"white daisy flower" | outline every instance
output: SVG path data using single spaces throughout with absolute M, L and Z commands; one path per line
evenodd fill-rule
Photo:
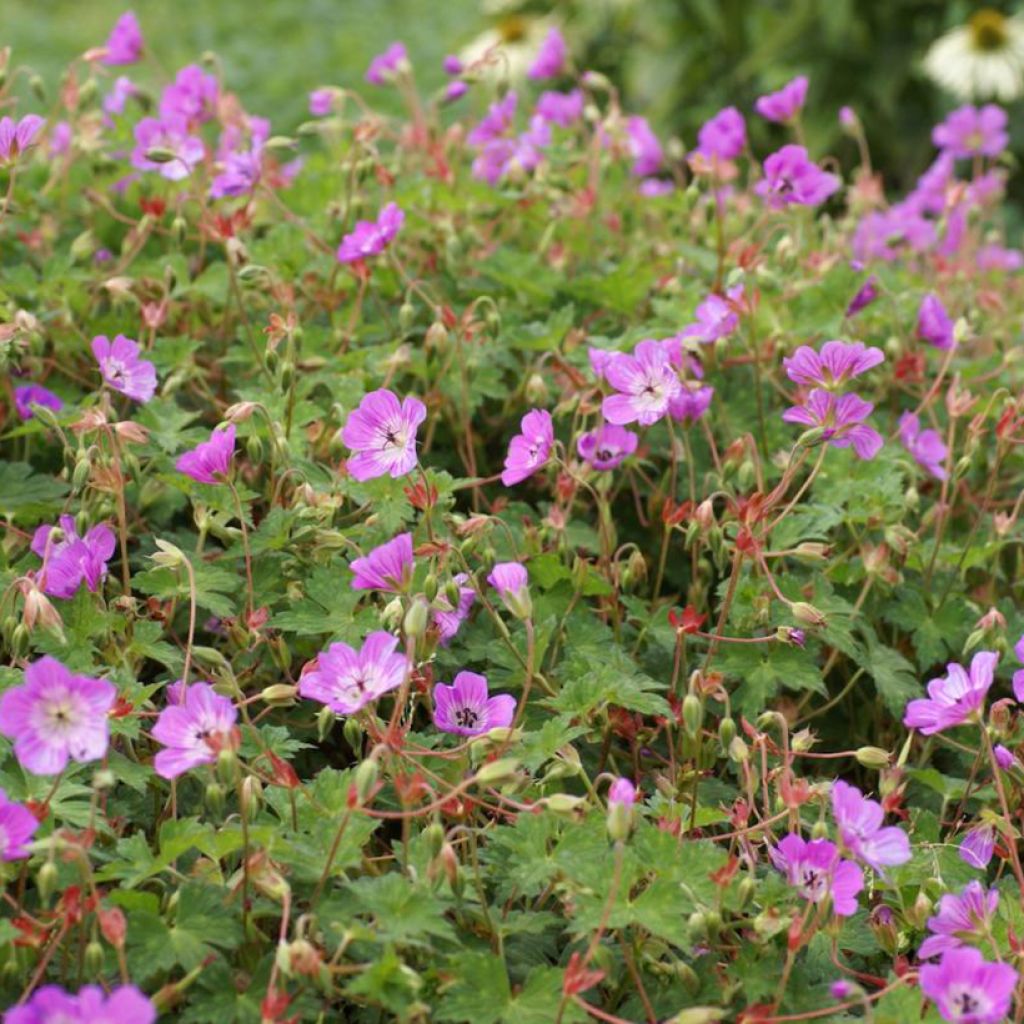
M 468 44 L 457 56 L 469 71 L 481 77 L 493 76 L 513 83 L 522 80 L 536 59 L 553 22 L 546 18 L 536 18 L 520 15 L 512 15 L 503 18 L 494 26 L 485 30 Z
M 1024 95 L 1024 19 L 1018 16 L 1008 17 L 990 8 L 985 8 L 972 15 L 967 24 L 951 30 L 933 43 L 924 59 L 923 66 L 928 75 L 939 85 L 963 100 L 969 101 L 995 98 L 1006 103 Z

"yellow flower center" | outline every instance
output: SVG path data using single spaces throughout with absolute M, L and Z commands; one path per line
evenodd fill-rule
M 972 15 L 968 23 L 971 34 L 973 48 L 978 51 L 987 52 L 995 51 L 1003 48 L 1008 40 L 1007 20 L 1003 14 L 991 8 L 985 8 Z
M 525 38 L 528 32 L 528 19 L 518 16 L 511 16 L 502 20 L 498 27 L 498 31 L 502 39 L 502 42 L 507 44 L 519 42 Z

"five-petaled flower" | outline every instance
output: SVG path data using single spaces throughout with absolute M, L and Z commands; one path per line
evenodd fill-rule
M 336 254 L 338 261 L 344 263 L 354 263 L 382 253 L 397 235 L 404 222 L 405 214 L 394 202 L 389 202 L 380 211 L 375 221 L 359 220 L 352 231 L 344 236 Z
M 94 336 L 91 347 L 104 380 L 108 386 L 134 400 L 143 403 L 148 402 L 156 393 L 157 377 L 153 363 L 141 358 L 139 345 L 133 340 L 119 334 L 112 343 L 105 335 Z
M 979 651 L 973 658 L 968 671 L 956 663 L 948 663 L 946 676 L 933 679 L 927 685 L 928 697 L 911 700 L 905 710 L 903 725 L 929 735 L 978 719 L 994 677 L 994 670 L 999 658 L 997 652 Z
M 511 439 L 505 461 L 501 479 L 504 486 L 508 487 L 519 483 L 532 475 L 547 463 L 554 441 L 553 425 L 550 413 L 546 410 L 534 409 L 524 415 L 520 423 L 520 433 Z
M 426 417 L 426 406 L 417 398 L 409 396 L 400 402 L 397 396 L 389 390 L 379 389 L 364 396 L 358 408 L 351 412 L 341 434 L 342 441 L 356 453 L 347 462 L 349 473 L 359 482 L 385 475 L 397 478 L 409 473 L 417 464 L 416 440 L 418 427 Z
M 184 453 L 175 462 L 177 470 L 198 482 L 210 484 L 222 482 L 228 475 L 235 447 L 236 426 L 232 423 L 212 432 L 209 440 L 198 444 L 195 448 Z
M 384 631 L 369 633 L 359 651 L 342 642 L 337 642 L 318 655 L 316 668 L 304 673 L 299 682 L 299 693 L 304 697 L 321 702 L 339 714 L 353 714 L 377 698 L 401 685 L 410 666 L 405 655 L 397 652 L 398 638 Z
M 154 770 L 163 778 L 172 779 L 199 765 L 215 763 L 220 750 L 233 745 L 232 737 L 238 713 L 232 701 L 227 697 L 217 694 L 209 683 L 198 682 L 186 687 L 178 687 L 177 699 L 162 710 L 152 730 L 152 736 L 166 748 L 158 752 L 154 760 Z
M 844 846 L 848 852 L 883 876 L 887 867 L 903 864 L 911 858 L 910 842 L 906 832 L 895 826 L 883 826 L 884 813 L 881 803 L 863 796 L 859 789 L 839 779 L 832 784 L 831 799 L 833 814 Z
M 989 963 L 975 948 L 959 947 L 946 951 L 938 964 L 929 963 L 920 968 L 920 987 L 925 996 L 933 1002 L 944 1020 L 958 1024 L 998 1024 L 1005 1019 L 1010 1010 L 1012 995 L 1018 979 L 1017 969 L 1006 963 Z
M 395 536 L 392 540 L 373 549 L 365 556 L 353 560 L 349 566 L 355 575 L 350 586 L 357 590 L 378 590 L 391 593 L 399 593 L 407 587 L 411 579 L 414 565 L 412 533 L 406 532 Z
M 485 676 L 469 671 L 462 671 L 457 674 L 452 685 L 438 683 L 433 690 L 434 710 L 433 719 L 437 728 L 443 731 L 466 736 L 480 735 L 496 728 L 507 728 L 513 721 L 516 705 L 515 698 L 507 694 L 489 696 L 487 680 Z
M 31 550 L 43 560 L 42 576 L 44 593 L 61 598 L 72 598 L 83 581 L 91 592 L 96 592 L 107 573 L 107 564 L 115 550 L 116 538 L 112 529 L 105 524 L 98 524 L 90 528 L 81 538 L 78 534 L 74 517 L 64 514 L 59 520 L 59 528 L 45 524 L 37 528 L 32 539 Z
M 857 895 L 864 887 L 863 872 L 856 863 L 842 858 L 836 845 L 825 839 L 805 840 L 797 833 L 789 833 L 769 853 L 775 867 L 786 876 L 788 882 L 806 899 L 816 904 L 831 898 L 833 909 L 838 916 L 850 916 L 857 911 Z
M 638 343 L 632 354 L 618 353 L 605 365 L 604 376 L 617 393 L 603 399 L 602 412 L 607 421 L 619 425 L 636 422 L 646 426 L 655 423 L 668 413 L 672 400 L 678 396 L 682 388 L 678 375 L 671 363 L 669 353 L 661 342 L 648 339 Z
M 852 393 L 840 395 L 818 388 L 811 391 L 803 405 L 791 407 L 782 414 L 784 421 L 823 429 L 822 437 L 829 444 L 838 448 L 853 447 L 857 456 L 862 459 L 872 459 L 878 452 L 884 443 L 881 435 L 863 422 L 873 411 L 873 405 Z

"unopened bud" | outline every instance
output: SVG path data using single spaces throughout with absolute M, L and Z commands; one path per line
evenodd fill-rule
M 371 758 L 361 762 L 356 770 L 355 779 L 356 796 L 360 805 L 364 805 L 372 794 L 377 783 L 379 775 L 379 768 L 375 759 Z
M 794 618 L 801 624 L 813 627 L 821 627 L 827 624 L 826 616 L 819 610 L 812 605 L 803 601 L 790 604 L 790 610 Z
M 720 721 L 718 731 L 719 741 L 723 751 L 728 752 L 732 741 L 737 736 L 737 728 L 734 720 L 730 717 L 725 717 Z
M 478 784 L 484 786 L 492 786 L 506 783 L 515 779 L 519 765 L 517 760 L 513 758 L 502 758 L 485 764 L 477 771 L 475 779 Z
M 420 597 L 414 597 L 403 619 L 403 630 L 406 636 L 416 638 L 420 637 L 425 633 L 429 620 L 429 605 Z
M 233 786 L 237 780 L 239 768 L 239 763 L 235 751 L 228 748 L 222 748 L 217 755 L 217 775 L 226 786 Z
M 858 748 L 855 752 L 855 757 L 858 763 L 865 767 L 878 770 L 879 769 L 888 768 L 891 763 L 891 755 L 886 751 L 880 748 L 871 746 L 864 746 Z
M 749 749 L 746 743 L 736 735 L 729 744 L 728 749 L 728 754 L 731 760 L 737 763 L 741 763 L 746 762 L 749 758 Z
M 294 705 L 298 690 L 296 686 L 288 684 L 273 684 L 264 688 L 260 694 L 260 699 L 272 707 L 288 707 Z
M 336 721 L 337 716 L 333 709 L 325 704 L 316 715 L 318 739 L 320 743 L 323 743 Z M 353 719 L 346 719 L 346 726 L 349 721 L 356 721 Z M 357 727 L 359 723 L 355 723 Z
M 36 885 L 41 903 L 45 906 L 48 902 L 58 883 L 58 869 L 52 861 L 48 860 L 40 866 L 36 876 Z
M 105 955 L 102 944 L 97 939 L 91 939 L 85 947 L 84 958 L 86 973 L 93 977 L 98 976 L 103 972 Z
M 692 693 L 687 693 L 683 700 L 682 707 L 682 716 L 685 731 L 691 739 L 695 739 L 700 733 L 704 717 L 704 707 L 699 697 Z
M 205 792 L 205 805 L 210 811 L 219 816 L 223 813 L 225 804 L 225 792 L 224 787 L 221 783 L 213 781 L 207 784 Z

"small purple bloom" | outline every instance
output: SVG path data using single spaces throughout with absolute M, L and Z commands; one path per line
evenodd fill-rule
M 489 697 L 487 677 L 468 671 L 463 671 L 457 674 L 452 685 L 438 683 L 433 690 L 434 710 L 433 718 L 435 726 L 443 731 L 465 736 L 481 735 L 495 728 L 507 728 L 512 724 L 516 706 L 515 698 L 507 693 Z
M 933 679 L 927 685 L 929 697 L 916 699 L 907 704 L 903 724 L 927 736 L 977 719 L 993 681 L 995 667 L 1000 655 L 994 652 L 980 651 L 972 659 L 969 672 L 957 663 L 948 663 L 946 676 Z
M 681 338 L 691 338 L 703 344 L 709 344 L 729 335 L 735 330 L 739 322 L 739 316 L 734 303 L 742 294 L 742 286 L 737 289 L 730 289 L 726 297 L 713 293 L 709 294 L 697 307 L 695 312 L 696 323 L 687 326 L 680 333 Z
M 28 114 L 16 122 L 9 116 L 0 117 L 0 163 L 12 163 L 34 145 L 45 120 L 38 115 Z
M 44 657 L 26 666 L 23 684 L 9 689 L 0 696 L 0 733 L 13 740 L 14 753 L 22 767 L 35 775 L 53 775 L 63 771 L 70 759 L 83 763 L 101 759 L 107 751 L 109 737 L 107 715 L 116 698 L 116 688 L 107 681 L 74 674 L 53 657 Z
M 321 117 L 329 115 L 332 111 L 336 90 L 329 87 L 323 87 L 311 91 L 308 96 L 308 108 L 311 115 Z
M 407 587 L 412 577 L 414 564 L 413 541 L 411 532 L 406 532 L 375 548 L 368 555 L 352 560 L 350 567 L 354 574 L 351 587 L 357 590 L 378 590 L 390 593 L 400 593 Z
M 220 483 L 228 475 L 235 447 L 236 429 L 235 424 L 230 424 L 225 428 L 218 428 L 213 431 L 208 441 L 200 443 L 193 449 L 182 454 L 176 461 L 176 469 L 198 482 L 210 484 Z
M 899 865 L 907 862 L 911 856 L 910 842 L 905 832 L 896 826 L 883 827 L 884 812 L 880 803 L 863 796 L 860 790 L 838 779 L 832 786 L 831 793 L 832 811 L 844 845 L 855 858 L 864 862 L 879 874 L 884 876 L 886 867 Z
M 128 984 L 113 988 L 108 995 L 100 986 L 90 985 L 80 989 L 75 997 L 54 984 L 40 987 L 27 1002 L 9 1009 L 4 1016 L 2 1024 L 153 1024 L 156 1018 L 156 1011 L 150 1000 L 136 986 Z
M 1012 996 L 1018 979 L 1017 970 L 1007 963 L 988 963 L 978 950 L 967 946 L 946 951 L 938 964 L 926 964 L 921 968 L 919 980 L 921 992 L 933 1002 L 944 1020 L 958 1024 L 999 1024 L 1010 1012 Z
M 90 591 L 96 592 L 107 572 L 107 563 L 114 553 L 116 542 L 115 533 L 105 524 L 94 525 L 82 538 L 77 535 L 74 517 L 65 514 L 59 518 L 59 527 L 64 536 L 58 541 L 51 535 L 56 528 L 48 525 L 39 526 L 32 537 L 31 550 L 43 560 L 41 574 L 44 592 L 53 597 L 71 598 L 84 580 Z
M 818 165 L 808 159 L 807 150 L 802 146 L 791 144 L 768 156 L 764 162 L 764 177 L 755 185 L 755 192 L 763 197 L 771 209 L 780 210 L 789 205 L 800 205 L 813 206 L 822 203 L 840 188 L 841 182 L 838 176 L 821 170 Z
M 677 396 L 671 400 L 669 407 L 669 414 L 671 418 L 689 427 L 704 416 L 710 406 L 714 393 L 714 388 L 710 386 L 698 386 L 689 382 L 685 382 Z
M 859 122 L 856 114 L 852 107 L 845 105 L 840 108 L 838 114 L 838 118 L 840 123 L 844 128 L 849 129 L 853 128 Z
M 584 96 L 582 90 L 575 89 L 570 92 L 564 93 L 553 91 L 547 91 L 541 94 L 535 108 L 536 114 L 549 123 L 568 128 L 582 117 L 584 105 Z
M 900 203 L 886 211 L 874 211 L 862 217 L 854 234 L 852 248 L 855 258 L 863 263 L 876 259 L 887 261 L 892 261 L 900 256 L 904 247 L 914 252 L 924 252 L 935 244 L 936 236 L 934 224 L 910 205 Z
M 344 263 L 350 263 L 363 260 L 382 253 L 393 240 L 404 223 L 404 213 L 394 202 L 389 202 L 380 211 L 376 221 L 359 220 L 353 230 L 344 236 L 336 254 L 338 261 Z
M 998 908 L 999 894 L 995 889 L 988 890 L 978 881 L 972 881 L 965 886 L 958 895 L 947 893 L 939 899 L 938 913 L 928 919 L 927 926 L 932 934 L 924 940 L 918 951 L 919 960 L 930 959 L 987 934 Z
M 938 432 L 933 429 L 921 430 L 919 418 L 912 413 L 906 412 L 901 417 L 899 423 L 899 435 L 901 442 L 917 463 L 936 479 L 943 481 L 947 479 L 947 472 L 944 466 L 948 451 Z
M 476 591 L 471 587 L 464 584 L 470 579 L 467 573 L 458 573 L 453 578 L 458 588 L 458 601 L 454 608 L 446 593 L 439 593 L 432 604 L 431 620 L 437 630 L 439 642 L 444 646 L 455 636 L 468 616 L 476 597 Z
M 509 91 L 502 99 L 491 105 L 486 115 L 481 120 L 467 135 L 467 144 L 476 147 L 482 146 L 503 136 L 510 130 L 515 115 L 517 104 L 517 94 L 513 91 Z
M 554 441 L 553 425 L 550 413 L 546 410 L 533 409 L 522 417 L 520 424 L 520 433 L 511 439 L 505 461 L 501 479 L 504 486 L 509 487 L 522 482 L 544 466 L 549 458 Z
M 183 698 L 162 710 L 152 730 L 152 736 L 167 749 L 158 752 L 154 760 L 154 769 L 162 778 L 173 779 L 199 765 L 214 763 L 223 744 L 234 729 L 238 713 L 232 701 L 227 697 L 217 694 L 209 683 L 199 682 L 185 688 Z
M 657 198 L 666 196 L 674 193 L 676 188 L 675 184 L 672 180 L 656 178 L 645 178 L 638 187 L 638 193 L 646 198 Z
M 592 372 L 598 381 L 605 379 L 606 370 L 610 362 L 619 354 L 614 350 L 600 349 L 592 346 L 588 348 L 588 359 Z
M 770 856 L 776 869 L 786 875 L 788 881 L 806 900 L 818 904 L 831 897 L 834 911 L 838 916 L 850 916 L 857 911 L 857 895 L 864 887 L 863 872 L 856 863 L 841 858 L 836 845 L 825 839 L 806 841 L 797 833 L 791 833 L 782 838 L 777 847 L 770 849 Z
M 845 315 L 848 319 L 854 316 L 876 300 L 879 293 L 878 280 L 875 275 L 871 275 L 864 282 L 855 294 L 846 308 Z
M 918 337 L 941 350 L 947 350 L 953 347 L 955 343 L 953 323 L 940 299 L 933 293 L 929 293 L 923 298 L 919 308 L 916 331 Z
M 369 83 L 380 86 L 385 85 L 395 77 L 404 69 L 408 67 L 408 57 L 405 45 L 400 42 L 394 42 L 384 51 L 373 58 L 365 75 L 365 80 Z
M 631 172 L 634 176 L 644 178 L 657 173 L 661 168 L 663 161 L 663 152 L 660 142 L 645 118 L 634 115 L 626 119 L 626 131 L 629 149 L 634 161 Z
M 138 90 L 130 78 L 126 76 L 119 76 L 115 81 L 111 90 L 103 99 L 103 110 L 107 115 L 122 114 L 129 98 L 138 94 Z M 109 124 L 114 123 L 110 120 Z
M 850 998 L 854 991 L 854 987 L 852 983 L 845 979 L 838 979 L 830 985 L 829 992 L 833 999 L 840 1001 Z
M 994 852 L 995 842 L 995 831 L 993 826 L 989 824 L 982 824 L 971 829 L 966 833 L 960 845 L 959 852 L 961 860 L 975 868 L 981 870 L 985 869 L 991 861 Z
M 189 133 L 186 122 L 181 118 L 171 118 L 157 119 L 149 117 L 139 121 L 134 130 L 136 145 L 131 154 L 132 165 L 141 170 L 156 171 L 167 180 L 177 181 L 186 178 L 205 157 L 205 147 L 201 139 Z M 149 154 L 155 151 L 163 151 L 172 158 L 158 161 L 150 159 Z
M 129 10 L 122 14 L 116 22 L 106 42 L 102 62 L 109 66 L 127 65 L 137 62 L 141 56 L 144 44 L 141 29 L 137 18 L 133 11 Z
M 445 73 L 452 76 L 461 74 L 465 70 L 463 62 L 456 55 L 446 55 L 442 62 L 442 66 Z
M 55 123 L 50 133 L 49 144 L 49 153 L 51 157 L 61 156 L 70 150 L 73 139 L 73 130 L 71 124 L 65 120 Z
M 468 92 L 470 86 L 467 82 L 460 80 L 449 82 L 443 91 L 443 101 L 446 103 L 452 103 L 458 100 Z
M 261 145 L 254 144 L 250 149 L 229 152 L 218 161 L 219 173 L 214 177 L 209 190 L 210 197 L 215 199 L 250 194 L 259 182 L 262 170 L 262 160 Z
M 552 27 L 542 43 L 536 58 L 526 74 L 530 79 L 539 80 L 557 77 L 564 71 L 567 55 L 567 48 L 564 38 L 558 28 Z
M 14 387 L 14 398 L 16 411 L 20 419 L 27 420 L 33 418 L 32 405 L 39 405 L 58 413 L 63 407 L 63 401 L 56 395 L 43 386 L 35 384 Z
M 39 821 L 35 817 L 24 805 L 10 800 L 4 791 L 0 788 L 0 860 L 11 861 L 27 858 L 29 854 L 27 847 L 39 825 Z
M 1005 247 L 995 243 L 987 243 L 978 249 L 975 256 L 975 264 L 979 270 L 987 271 L 991 270 L 1014 271 L 1024 268 L 1024 254 L 1021 250 Z
M 387 474 L 395 479 L 409 473 L 417 464 L 416 441 L 418 425 L 426 419 L 426 406 L 417 398 L 410 396 L 400 402 L 397 396 L 389 390 L 379 389 L 364 396 L 358 408 L 351 412 L 341 434 L 342 441 L 356 453 L 347 461 L 348 471 L 355 480 L 364 481 Z
M 174 82 L 166 87 L 162 93 L 159 109 L 160 119 L 172 123 L 182 121 L 189 127 L 211 120 L 214 116 L 219 97 L 219 85 L 216 78 L 197 65 L 189 65 L 178 71 Z
M 1009 141 L 1007 130 L 1007 114 L 1002 108 L 992 103 L 979 108 L 968 104 L 950 113 L 947 118 L 933 129 L 932 140 L 937 147 L 958 158 L 977 156 L 996 157 L 1005 149 Z
M 648 339 L 637 344 L 632 355 L 617 353 L 605 367 L 605 377 L 617 393 L 603 399 L 602 410 L 605 419 L 612 423 L 621 425 L 636 421 L 645 426 L 656 422 L 667 414 L 671 403 L 680 393 L 682 386 L 665 348 L 660 342 Z
M 156 372 L 153 363 L 139 358 L 140 346 L 133 340 L 119 334 L 112 343 L 105 335 L 94 336 L 91 347 L 105 383 L 115 390 L 138 402 L 144 403 L 150 400 L 156 392 L 157 382 Z
M 786 374 L 794 383 L 828 389 L 840 388 L 853 378 L 866 372 L 884 361 L 884 353 L 878 347 L 867 347 L 861 342 L 848 343 L 837 340 L 826 341 L 818 352 L 808 346 L 800 346 L 792 355 L 783 359 L 783 364 Z
M 345 643 L 335 643 L 317 657 L 317 669 L 304 673 L 299 682 L 299 692 L 303 697 L 321 702 L 340 714 L 353 714 L 377 698 L 401 685 L 410 666 L 405 655 L 397 652 L 398 638 L 384 631 L 376 631 L 368 634 L 359 652 Z
M 746 143 L 746 129 L 743 115 L 734 107 L 727 107 L 719 112 L 702 126 L 698 134 L 698 151 L 707 161 L 722 160 L 733 160 L 741 154 Z
M 621 426 L 613 424 L 604 424 L 600 428 L 583 434 L 577 439 L 577 452 L 594 470 L 605 471 L 613 469 L 622 463 L 624 459 L 635 452 L 638 442 L 637 435 Z
M 1007 771 L 1019 765 L 1017 760 L 1012 752 L 1008 748 L 1001 744 L 996 744 L 993 748 L 994 759 L 1000 768 Z
M 500 598 L 508 610 L 519 619 L 528 619 L 532 611 L 527 568 L 517 562 L 497 563 L 487 577 L 488 583 L 497 591 Z
M 881 448 L 884 442 L 880 434 L 863 422 L 873 411 L 873 405 L 854 394 L 837 395 L 828 391 L 816 388 L 810 392 L 804 405 L 791 407 L 782 414 L 783 421 L 814 427 L 820 427 L 824 429 L 823 439 L 832 446 L 839 448 L 853 447 L 857 456 L 865 460 L 873 458 Z
M 629 808 L 634 806 L 637 795 L 636 788 L 630 780 L 624 777 L 617 777 L 610 787 L 607 798 L 609 805 L 616 804 Z
M 772 122 L 787 123 L 795 119 L 799 114 L 805 103 L 808 86 L 808 77 L 800 75 L 794 78 L 779 90 L 758 98 L 755 102 L 755 109 L 762 117 Z

